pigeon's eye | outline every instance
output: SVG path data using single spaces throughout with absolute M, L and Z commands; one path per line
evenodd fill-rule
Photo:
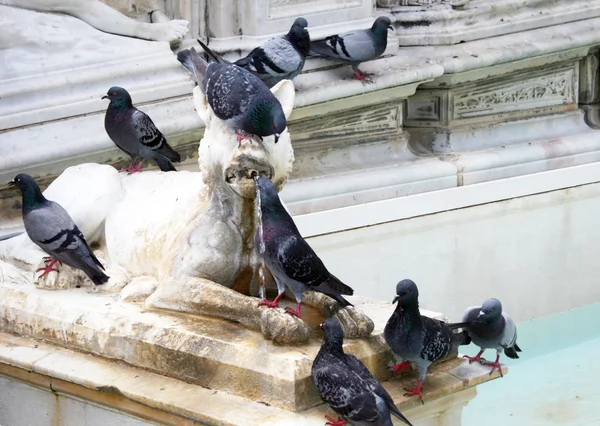
M 118 94 L 115 92 L 114 91 L 112 95 L 115 96 Z
M 493 307 L 490 311 L 490 313 L 493 313 L 495 310 Z
M 277 128 L 277 124 L 275 124 L 272 126 L 276 129 Z
M 409 294 L 410 292 L 410 290 L 408 289 L 407 290 L 406 289 L 404 293 L 406 294 Z

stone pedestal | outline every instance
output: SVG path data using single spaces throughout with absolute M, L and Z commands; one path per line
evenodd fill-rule
M 183 424 L 184 420 L 210 425 L 265 424 L 293 424 L 322 425 L 329 408 L 323 405 L 314 387 L 310 373 L 312 362 L 320 346 L 322 335 L 316 332 L 309 344 L 298 346 L 278 346 L 264 339 L 261 334 L 229 322 L 212 318 L 142 309 L 141 305 L 122 302 L 116 295 L 90 294 L 84 288 L 51 292 L 24 285 L 2 283 L 0 287 L 0 312 L 2 332 L 0 336 L 0 375 L 53 391 L 63 397 L 70 397 L 111 407 L 115 410 L 163 424 Z M 474 386 L 497 377 L 499 373 L 489 376 L 489 368 L 467 362 L 452 356 L 431 368 L 424 389 L 425 407 L 416 399 L 403 396 L 404 388 L 417 380 L 414 372 L 394 379 L 387 367 L 394 358 L 382 338 L 383 328 L 393 308 L 392 304 L 352 296 L 354 305 L 372 317 L 376 325 L 372 336 L 365 340 L 346 340 L 345 350 L 358 356 L 384 384 L 407 417 L 417 425 L 430 425 L 433 420 L 459 426 L 461 408 L 475 396 Z M 310 324 L 315 326 L 321 319 L 307 315 Z M 440 314 L 424 311 L 428 315 L 442 319 Z M 7 397 L 0 390 L 0 401 Z

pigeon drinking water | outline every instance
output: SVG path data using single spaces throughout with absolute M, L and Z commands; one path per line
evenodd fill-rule
M 25 230 L 31 240 L 50 256 L 45 259 L 49 264 L 35 272 L 44 271 L 40 278 L 52 271 L 57 271 L 52 267 L 58 262 L 62 263 L 83 271 L 95 285 L 100 285 L 108 281 L 109 277 L 102 271 L 104 269 L 89 247 L 83 235 L 63 207 L 57 203 L 46 199 L 35 181 L 31 176 L 24 174 L 19 174 L 8 185 L 18 187 L 22 195 L 22 212 Z
M 343 419 L 336 420 L 326 416 L 328 425 L 339 426 L 349 423 L 353 425 L 369 425 L 392 426 L 391 415 L 393 415 L 408 425 L 413 426 L 395 405 L 391 397 L 378 380 L 373 376 L 362 362 L 353 355 L 343 353 L 343 331 L 339 322 L 333 318 L 328 318 L 319 326 L 325 331 L 325 338 L 319 352 L 312 365 L 312 376 L 320 397 Z
M 301 73 L 304 66 L 306 57 L 309 53 L 310 49 L 310 38 L 307 28 L 308 24 L 305 18 L 297 18 L 287 34 L 283 36 L 273 38 L 250 52 L 247 56 L 236 61 L 235 64 L 251 72 L 263 81 L 269 88 L 272 87 L 282 80 L 287 79 L 291 80 Z
M 419 310 L 417 285 L 411 280 L 406 279 L 399 282 L 396 287 L 396 296 L 393 303 L 397 303 L 396 309 L 386 324 L 384 331 L 385 340 L 393 352 L 405 360 L 400 364 L 390 367 L 395 371 L 403 371 L 410 367 L 411 362 L 415 363 L 419 372 L 419 383 L 416 389 L 405 389 L 407 392 L 406 396 L 418 395 L 423 403 L 421 388 L 426 376 L 429 365 L 443 358 L 460 345 L 469 344 L 470 340 L 465 332 L 454 334 L 444 322 L 421 315 Z
M 450 324 L 450 327 L 456 328 L 460 327 L 465 328 L 469 336 L 475 345 L 479 346 L 481 350 L 475 357 L 465 356 L 470 362 L 476 361 L 492 367 L 490 375 L 497 369 L 502 377 L 501 366 L 499 362 L 500 355 L 502 351 L 510 358 L 515 359 L 519 358 L 517 352 L 522 352 L 517 343 L 517 332 L 515 324 L 508 314 L 502 311 L 502 306 L 500 300 L 491 298 L 484 301 L 483 306 L 475 306 L 467 308 L 463 314 L 462 323 Z M 495 349 L 497 353 L 496 362 L 487 362 L 481 356 L 486 349 Z
M 358 69 L 360 63 L 374 59 L 382 55 L 387 46 L 387 40 L 388 30 L 394 30 L 391 21 L 387 16 L 382 16 L 377 18 L 370 29 L 360 30 L 354 30 L 343 34 L 330 36 L 324 40 L 311 42 L 311 51 L 316 55 L 329 58 L 335 60 L 349 63 L 354 71 L 354 78 L 364 82 L 372 82 L 368 78 L 369 74 L 363 72 Z
M 286 285 L 294 295 L 297 302 L 297 311 L 287 307 L 287 312 L 301 318 L 301 304 L 304 291 L 314 291 L 323 293 L 333 298 L 343 306 L 352 306 L 342 295 L 353 295 L 353 289 L 343 283 L 329 272 L 321 260 L 300 234 L 292 218 L 285 209 L 280 200 L 275 187 L 269 178 L 259 175 L 255 179 L 261 217 L 261 228 L 256 231 L 262 234 L 262 239 L 259 243 L 259 251 L 267 267 L 273 276 L 278 287 L 278 295 L 272 303 L 265 299 L 259 304 L 277 308 L 280 298 L 284 295 Z
M 132 161 L 129 167 L 120 171 L 126 171 L 133 173 L 141 171 L 143 159 L 152 159 L 162 171 L 177 171 L 171 162 L 180 162 L 180 155 L 169 146 L 164 136 L 157 128 L 149 116 L 133 106 L 131 97 L 125 89 L 116 86 L 110 88 L 107 93 L 102 99 L 109 99 L 110 103 L 107 109 L 105 117 L 105 130 L 115 145 L 130 156 Z M 140 158 L 140 164 L 134 168 L 135 158 Z
M 257 77 L 245 69 L 226 61 L 212 51 L 198 39 L 198 41 L 210 59 L 209 63 L 199 55 L 194 48 L 179 51 L 176 58 L 191 72 L 214 112 L 228 127 L 234 130 L 237 136 L 238 142 L 256 135 L 260 138 L 273 135 L 276 141 L 287 126 L 286 119 L 281 104 L 265 84 Z M 241 129 L 245 134 L 240 133 Z

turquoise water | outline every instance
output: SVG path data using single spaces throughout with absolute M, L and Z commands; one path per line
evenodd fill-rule
M 567 426 L 600 425 L 600 302 L 584 307 L 518 324 L 518 343 L 523 351 L 516 361 L 502 355 L 501 361 L 509 366 L 509 373 L 504 377 L 479 386 L 477 397 L 464 409 L 462 426 L 543 426 L 556 425 Z M 468 347 L 461 347 L 461 352 L 472 356 L 479 351 L 473 344 Z M 495 351 L 485 351 L 484 357 L 491 360 L 495 359 Z

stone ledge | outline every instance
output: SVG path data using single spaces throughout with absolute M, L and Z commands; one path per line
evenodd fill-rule
M 222 426 L 249 424 L 263 424 L 323 426 L 325 414 L 333 415 L 332 411 L 323 404 L 304 412 L 293 412 L 260 403 L 219 391 L 205 388 L 166 377 L 121 363 L 35 341 L 0 331 L 0 374 L 49 391 L 101 404 L 138 417 L 168 425 L 199 424 Z M 390 393 L 401 410 L 417 426 L 420 420 L 440 415 L 456 404 L 456 399 L 470 400 L 475 396 L 474 387 L 500 376 L 496 371 L 491 377 L 488 368 L 455 358 L 431 369 L 424 387 L 424 396 L 426 403 L 423 407 L 416 399 L 403 396 L 405 386 L 409 385 L 405 379 L 384 382 L 384 386 Z M 412 381 L 416 377 L 407 376 Z M 502 373 L 508 372 L 505 366 Z
M 471 0 L 466 6 L 453 9 L 448 5 L 420 6 L 397 6 L 390 9 L 378 9 L 374 15 L 386 13 L 400 25 L 396 32 L 401 45 L 449 45 L 516 32 L 525 31 L 542 27 L 578 21 L 600 16 L 600 1 L 596 0 L 580 2 L 569 0 L 553 1 L 550 7 L 547 0 L 493 0 Z

